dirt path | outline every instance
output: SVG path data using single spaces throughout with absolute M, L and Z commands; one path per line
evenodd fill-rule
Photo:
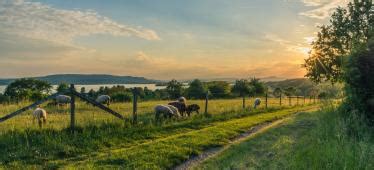
M 226 150 L 232 145 L 243 141 L 255 136 L 257 134 L 262 133 L 275 126 L 279 125 L 297 114 L 298 114 L 303 112 L 299 112 L 294 114 L 287 117 L 270 122 L 266 122 L 253 127 L 248 131 L 235 138 L 230 141 L 230 143 L 222 147 L 218 147 L 209 149 L 201 154 L 197 156 L 193 157 L 186 161 L 182 164 L 174 168 L 176 170 L 183 170 L 192 169 L 193 167 L 206 160 L 217 155 Z

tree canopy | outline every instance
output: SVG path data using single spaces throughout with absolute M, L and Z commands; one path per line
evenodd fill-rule
M 31 99 L 32 100 L 36 100 L 40 99 L 51 92 L 52 86 L 48 82 L 34 79 L 30 78 L 22 78 L 24 79 L 20 79 L 16 80 L 7 86 L 6 91 L 5 89 L 4 95 L 14 99 L 21 100 L 27 100 Z
M 374 14 L 372 0 L 353 0 L 355 1 L 348 4 L 347 8 L 338 7 L 331 17 L 329 24 L 321 26 L 315 41 L 312 44 L 312 49 L 309 58 L 305 60 L 305 64 L 303 65 L 307 71 L 306 77 L 318 83 L 325 81 L 337 82 L 343 80 L 343 68 L 347 59 L 347 57 L 355 46 L 367 42 L 371 35 L 374 25 Z

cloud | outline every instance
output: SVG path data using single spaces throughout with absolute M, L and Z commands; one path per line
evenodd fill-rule
M 302 0 L 303 3 L 307 6 L 318 6 L 322 5 L 323 1 L 322 3 L 322 0 Z
M 303 0 L 304 4 L 307 6 L 317 6 L 319 7 L 305 12 L 301 12 L 300 15 L 312 18 L 321 19 L 325 19 L 329 17 L 333 11 L 335 9 L 340 6 L 344 6 L 350 2 L 350 0 L 331 0 L 327 2 L 319 2 L 316 0 Z M 311 5 L 314 4 L 316 5 Z
M 100 15 L 94 11 L 65 10 L 53 8 L 51 6 L 36 2 L 31 2 L 20 0 L 2 0 L 0 3 L 0 32 L 34 39 L 44 40 L 61 44 L 72 44 L 75 37 L 86 36 L 94 34 L 107 34 L 115 36 L 134 36 L 148 40 L 158 40 L 160 39 L 156 32 L 150 29 L 146 29 L 141 27 L 131 27 L 116 22 L 107 17 Z
M 295 52 L 301 54 L 303 54 L 304 58 L 308 56 L 311 49 L 309 46 L 311 42 L 308 41 L 314 41 L 313 37 L 307 37 L 303 38 L 306 40 L 302 43 L 297 43 L 286 40 L 282 38 L 277 35 L 276 34 L 266 33 L 264 37 L 266 40 L 271 41 L 272 41 L 278 44 L 286 49 L 286 51 Z

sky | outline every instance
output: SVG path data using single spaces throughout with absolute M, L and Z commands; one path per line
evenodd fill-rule
M 173 79 L 214 78 L 234 78 L 263 77 L 296 78 L 303 77 L 305 71 L 301 66 L 309 51 L 319 25 L 327 23 L 331 13 L 337 6 L 346 6 L 348 0 L 187 0 L 68 0 L 0 0 L 0 78 L 40 76 L 45 75 L 67 73 L 128 75 L 167 80 Z

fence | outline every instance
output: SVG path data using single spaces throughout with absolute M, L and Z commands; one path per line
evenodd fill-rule
M 78 120 L 95 119 L 95 113 L 87 108 L 88 105 L 83 108 L 82 103 L 76 103 L 78 98 L 100 109 L 101 112 L 99 114 L 104 115 L 102 112 L 107 113 L 121 122 L 130 122 L 134 124 L 141 124 L 147 121 L 154 121 L 153 107 L 158 104 L 167 104 L 169 101 L 148 101 L 144 102 L 139 99 L 139 95 L 137 95 L 136 91 L 133 91 L 133 98 L 132 103 L 113 103 L 110 108 L 98 103 L 82 94 L 74 90 L 74 85 L 71 85 L 70 89 L 65 93 L 71 96 L 71 99 L 69 112 L 70 120 L 69 125 L 71 129 L 75 129 L 77 120 L 76 115 L 77 111 L 82 117 L 84 111 L 85 117 Z M 245 110 L 252 110 L 255 97 L 249 97 L 245 96 L 240 98 L 230 99 L 212 99 L 212 93 L 206 93 L 202 99 L 192 100 L 188 100 L 188 104 L 198 104 L 205 115 L 210 114 L 218 114 L 234 110 L 236 111 Z M 303 105 L 315 103 L 319 102 L 315 97 L 297 96 L 286 96 L 272 97 L 265 93 L 265 96 L 259 97 L 262 101 L 261 108 L 266 109 L 272 107 L 284 107 L 298 105 Z M 56 93 L 43 100 L 36 102 L 5 116 L 0 118 L 0 123 L 12 118 L 53 98 L 61 94 Z M 88 112 L 92 112 L 92 116 L 87 116 Z M 113 110 L 121 111 L 123 113 L 121 114 Z
M 69 89 L 67 92 L 61 93 L 56 93 L 49 96 L 44 99 L 31 104 L 16 111 L 4 116 L 0 118 L 0 123 L 3 122 L 23 113 L 28 110 L 34 108 L 43 103 L 51 99 L 53 99 L 62 94 L 66 93 L 70 94 L 71 98 L 70 103 L 70 129 L 73 130 L 75 129 L 75 125 L 76 121 L 75 116 L 75 97 L 77 97 L 84 101 L 93 105 L 99 108 L 107 113 L 111 114 L 116 117 L 122 120 L 126 121 L 127 119 L 120 114 L 103 105 L 99 103 L 94 100 L 90 99 L 79 93 L 75 90 L 74 85 L 75 84 L 71 84 Z

